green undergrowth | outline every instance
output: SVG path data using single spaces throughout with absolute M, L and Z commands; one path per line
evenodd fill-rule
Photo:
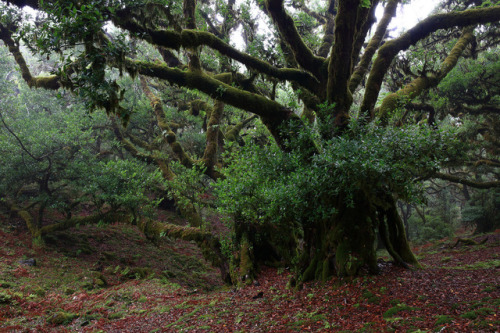
M 448 267 L 454 269 L 476 270 L 481 269 L 496 269 L 500 268 L 500 259 L 493 259 L 489 260 L 475 262 L 474 264 L 470 264 L 461 266 Z

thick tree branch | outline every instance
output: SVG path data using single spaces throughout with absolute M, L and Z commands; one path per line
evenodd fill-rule
M 350 79 L 349 86 L 350 91 L 354 92 L 361 82 L 368 69 L 369 65 L 385 34 L 388 26 L 392 19 L 396 13 L 397 6 L 401 0 L 390 0 L 386 5 L 382 18 L 376 29 L 375 33 L 368 44 L 365 50 L 361 59 L 357 65 Z
M 76 226 L 76 225 L 95 224 L 99 223 L 101 221 L 105 221 L 109 223 L 114 222 L 121 222 L 130 220 L 130 214 L 119 212 L 110 211 L 110 212 L 101 213 L 97 213 L 93 215 L 88 216 L 74 217 L 66 220 L 62 222 L 44 226 L 40 230 L 40 235 L 44 235 L 58 231 L 66 230 Z
M 226 140 L 231 141 L 236 141 L 238 137 L 240 132 L 246 125 L 258 117 L 254 115 L 238 123 L 230 128 L 225 134 L 225 136 Z
M 153 239 L 157 239 L 163 236 L 169 237 L 175 239 L 181 239 L 187 241 L 194 241 L 202 250 L 203 256 L 215 266 L 220 268 L 221 278 L 226 282 L 230 282 L 229 269 L 227 259 L 222 255 L 220 241 L 218 237 L 209 232 L 201 230 L 200 228 L 188 227 L 170 224 L 167 224 L 148 219 L 141 219 L 138 224 L 139 229 L 148 237 Z
M 190 168 L 193 166 L 194 162 L 177 141 L 175 133 L 171 130 L 165 118 L 163 107 L 161 100 L 153 93 L 149 87 L 146 79 L 142 76 L 140 76 L 141 86 L 145 94 L 149 100 L 152 108 L 156 116 L 158 125 L 162 130 L 166 131 L 166 140 L 169 145 L 179 161 L 183 165 L 188 168 Z
M 325 59 L 315 56 L 311 50 L 306 45 L 296 29 L 294 21 L 286 12 L 283 4 L 285 0 L 266 0 L 266 7 L 278 29 L 282 37 L 290 47 L 298 64 L 306 70 L 314 74 L 317 79 L 323 76 L 324 63 Z
M 195 13 L 196 9 L 196 0 L 183 0 L 183 8 L 185 24 L 186 28 L 196 30 L 197 26 L 196 25 L 196 17 Z M 190 48 L 190 52 L 188 53 L 189 63 L 189 67 L 193 70 L 201 70 L 201 64 L 199 55 L 200 51 L 198 45 Z
M 219 178 L 219 174 L 215 171 L 215 167 L 217 163 L 218 152 L 219 142 L 219 137 L 220 129 L 219 127 L 223 113 L 225 104 L 219 101 L 215 101 L 207 124 L 206 145 L 202 159 L 206 168 L 206 173 L 213 179 Z
M 318 56 L 321 57 L 326 58 L 330 51 L 334 41 L 335 18 L 336 14 L 336 0 L 329 0 L 329 5 L 326 14 L 326 21 L 323 28 L 324 34 L 321 45 L 318 51 Z
M 475 181 L 463 178 L 453 175 L 441 173 L 436 173 L 431 177 L 449 181 L 454 183 L 458 183 L 472 187 L 481 189 L 485 189 L 497 187 L 500 187 L 500 181 L 491 181 L 485 182 Z
M 239 51 L 209 32 L 199 31 L 186 29 L 181 32 L 177 32 L 172 30 L 156 30 L 145 28 L 130 20 L 114 20 L 114 23 L 122 28 L 138 34 L 144 35 L 145 40 L 156 45 L 177 50 L 181 48 L 195 48 L 201 46 L 207 46 L 234 60 L 238 61 L 249 68 L 281 80 L 287 80 L 295 82 L 308 89 L 314 91 L 319 90 L 319 82 L 312 75 L 302 70 L 290 68 L 277 68 L 264 61 Z
M 370 6 L 371 7 L 363 7 L 363 6 L 358 9 L 358 15 L 356 27 L 355 32 L 355 42 L 353 46 L 352 56 L 353 58 L 353 66 L 355 66 L 359 60 L 360 53 L 362 48 L 364 44 L 368 33 L 371 28 L 376 21 L 375 12 L 380 0 L 372 0 Z
M 235 107 L 258 115 L 266 119 L 286 119 L 292 116 L 293 112 L 283 106 L 279 103 L 268 99 L 260 95 L 241 90 L 224 83 L 222 77 L 229 74 L 222 74 L 218 76 L 221 80 L 199 72 L 184 71 L 177 69 L 170 68 L 162 64 L 128 60 L 126 65 L 132 70 L 136 70 L 143 75 L 166 80 L 172 84 L 176 84 L 182 86 L 197 89 L 215 99 L 231 105 Z
M 111 122 L 113 129 L 113 131 L 116 137 L 120 142 L 123 148 L 127 151 L 134 157 L 141 160 L 145 161 L 149 163 L 157 163 L 157 158 L 148 153 L 147 154 L 142 152 L 129 140 L 125 138 L 124 134 L 121 129 L 117 122 L 115 117 L 111 117 Z
M 342 127 L 346 122 L 348 117 L 347 113 L 352 102 L 352 95 L 348 88 L 348 81 L 351 74 L 353 63 L 353 50 L 356 37 L 356 28 L 359 19 L 364 19 L 358 17 L 359 11 L 364 12 L 360 7 L 360 0 L 350 1 L 343 0 L 339 2 L 337 15 L 335 25 L 335 41 L 329 63 L 328 70 L 327 95 L 328 102 L 335 105 L 335 126 Z M 320 115 L 321 118 L 327 115 Z
M 364 99 L 362 103 L 361 110 L 362 114 L 370 114 L 374 108 L 384 77 L 394 58 L 399 52 L 407 49 L 436 30 L 443 29 L 495 22 L 500 20 L 500 6 L 493 7 L 467 10 L 462 12 L 452 12 L 431 16 L 416 25 L 398 38 L 385 43 L 379 50 L 377 58 L 374 63 L 367 83 Z
M 53 75 L 51 76 L 33 77 L 27 65 L 23 55 L 20 51 L 19 44 L 12 39 L 12 32 L 6 27 L 0 24 L 0 38 L 5 44 L 8 48 L 11 54 L 13 55 L 16 62 L 19 66 L 21 71 L 21 75 L 26 82 L 30 88 L 35 87 L 40 87 L 42 88 L 56 90 L 60 88 L 60 84 L 58 76 Z

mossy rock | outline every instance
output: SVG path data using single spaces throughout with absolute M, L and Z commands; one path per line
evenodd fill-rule
M 63 312 L 65 311 L 60 311 L 50 315 L 47 319 L 47 323 L 55 325 L 65 325 L 71 323 L 74 319 L 78 317 L 78 315 L 73 313 Z

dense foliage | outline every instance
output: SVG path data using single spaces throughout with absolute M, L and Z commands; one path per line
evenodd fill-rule
M 326 142 L 317 142 L 319 153 L 305 152 L 301 149 L 300 136 L 310 137 L 311 133 L 298 132 L 297 138 L 285 144 L 287 148 L 283 151 L 275 145 L 246 147 L 231 155 L 231 163 L 224 171 L 225 178 L 217 184 L 217 193 L 224 212 L 257 223 L 271 223 L 287 227 L 291 223 L 306 225 L 325 218 L 336 212 L 327 198 L 343 195 L 344 205 L 352 205 L 353 194 L 361 190 L 374 199 L 380 194 L 373 185 L 384 186 L 401 199 L 415 201 L 421 199 L 420 187 L 416 179 L 419 175 L 431 173 L 439 169 L 442 162 L 460 155 L 460 144 L 453 139 L 453 131 L 437 132 L 422 126 L 409 126 L 401 128 L 383 128 L 372 126 L 368 129 L 361 128 L 361 124 L 351 123 L 349 130 L 343 135 Z
M 0 88 L 3 103 L 0 107 L 0 148 L 3 157 L 0 162 L 0 203 L 9 210 L 26 213 L 24 217 L 35 220 L 35 229 L 39 229 L 45 224 L 44 215 L 47 210 L 60 212 L 67 219 L 87 205 L 92 210 L 102 211 L 126 209 L 137 213 L 144 206 L 153 207 L 155 203 L 146 195 L 153 190 L 162 186 L 162 178 L 159 172 L 138 161 L 117 159 L 117 142 L 112 140 L 105 116 L 97 113 L 91 116 L 79 101 L 70 95 L 41 90 L 28 90 L 16 72 L 8 72 L 5 67 L 0 75 L 10 78 Z M 1 59 L 10 60 L 7 56 Z

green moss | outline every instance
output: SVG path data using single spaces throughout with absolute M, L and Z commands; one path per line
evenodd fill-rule
M 148 267 L 136 267 L 132 268 L 126 267 L 121 273 L 122 276 L 131 279 L 144 279 L 152 275 L 153 273 L 152 269 Z
M 10 304 L 12 301 L 12 296 L 4 292 L 0 292 L 0 304 Z
M 381 297 L 378 296 L 372 293 L 371 291 L 365 290 L 362 295 L 365 299 L 366 298 L 368 303 L 375 304 L 380 304 Z
M 69 288 L 65 288 L 64 290 L 64 294 L 69 295 L 73 294 L 75 291 L 74 289 L 67 287 Z
M 38 296 L 40 297 L 44 297 L 46 294 L 46 290 L 41 287 L 36 287 L 33 289 L 33 293 Z
M 60 311 L 50 315 L 47 319 L 47 323 L 55 325 L 65 325 L 71 323 L 74 319 L 78 317 L 78 315 L 73 313 L 63 312 L 65 311 Z
M 113 320 L 120 319 L 124 317 L 126 313 L 125 311 L 120 311 L 118 312 L 112 313 L 108 315 L 108 319 Z
M 327 258 L 323 260 L 322 271 L 321 280 L 323 281 L 327 281 L 331 274 L 330 273 L 330 269 L 329 258 Z
M 246 237 L 244 237 L 241 244 L 240 249 L 240 254 L 239 275 L 240 279 L 246 284 L 250 284 L 253 280 L 253 264 L 251 252 L 251 247 Z
M 438 315 L 434 317 L 437 319 L 435 325 L 442 325 L 452 323 L 453 319 L 454 318 L 448 315 Z
M 401 302 L 399 299 L 391 299 L 389 303 L 393 306 L 395 306 L 402 303 Z
M 31 86 L 33 86 L 37 88 L 41 88 L 57 90 L 60 86 L 59 77 L 55 75 L 51 75 L 53 76 L 40 77 L 32 78 L 30 87 Z
M 403 311 L 407 311 L 418 310 L 417 308 L 411 307 L 405 304 L 399 304 L 391 308 L 384 312 L 383 317 L 384 318 L 390 318 L 397 314 L 398 313 Z
M 307 268 L 302 275 L 301 283 L 302 282 L 306 282 L 311 280 L 314 279 L 314 275 L 316 270 L 318 260 L 317 257 L 314 257 Z
M 465 313 L 460 316 L 461 318 L 474 320 L 478 318 L 479 317 L 490 315 L 496 312 L 492 309 L 487 307 L 483 307 L 472 311 L 470 311 Z

